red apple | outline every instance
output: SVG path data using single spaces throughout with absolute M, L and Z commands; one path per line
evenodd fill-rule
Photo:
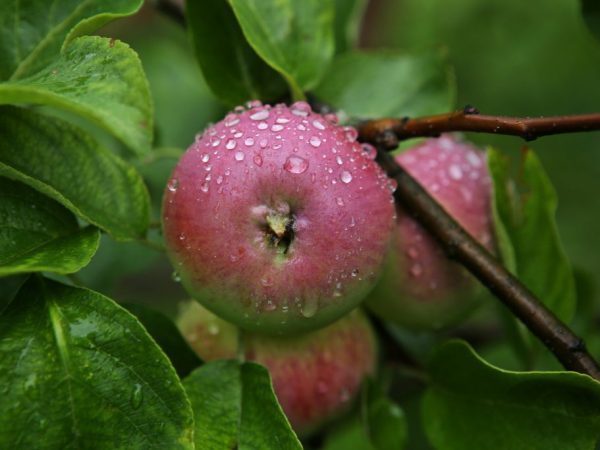
M 293 336 L 277 337 L 247 333 L 243 335 L 242 353 L 246 359 L 267 366 L 271 375 L 275 393 L 287 417 L 298 435 L 305 436 L 316 430 L 321 426 L 349 409 L 365 377 L 374 373 L 377 359 L 377 348 L 375 336 L 369 321 L 360 310 L 355 310 L 341 319 L 326 327 L 316 331 Z M 179 319 L 179 326 L 185 338 L 200 357 L 206 361 L 222 358 L 232 358 L 238 355 L 238 328 L 217 317 L 195 302 L 190 302 L 182 312 Z
M 393 250 L 389 255 L 384 274 L 367 301 L 368 307 L 382 319 L 413 329 L 438 329 L 456 322 L 476 306 L 483 290 L 477 281 L 460 265 L 449 260 L 433 237 L 412 217 L 399 207 L 393 241 Z M 470 144 L 459 141 L 448 134 L 436 139 L 431 139 L 397 156 L 396 161 L 426 189 L 469 233 L 490 251 L 494 248 L 491 205 L 491 183 L 484 154 Z
M 192 296 L 213 312 L 243 328 L 274 334 L 288 334 L 315 329 L 331 323 L 356 307 L 374 285 L 388 247 L 393 227 L 394 209 L 389 180 L 374 161 L 374 148 L 356 143 L 356 129 L 338 126 L 334 115 L 322 116 L 311 111 L 308 103 L 298 102 L 289 107 L 282 104 L 273 107 L 253 102 L 248 109 L 239 108 L 205 131 L 187 151 L 178 164 L 166 189 L 163 204 L 163 229 L 168 253 L 184 285 Z

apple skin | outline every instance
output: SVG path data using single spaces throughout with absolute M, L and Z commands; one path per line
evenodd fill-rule
M 413 330 L 437 330 L 456 323 L 478 305 L 485 290 L 463 267 L 449 259 L 434 238 L 416 221 L 402 209 L 398 208 L 395 231 L 392 242 L 392 250 L 388 256 L 383 275 L 366 301 L 367 307 L 382 319 Z M 491 182 L 484 154 L 470 144 L 459 141 L 449 134 L 436 139 L 431 139 L 397 156 L 396 161 L 412 176 L 477 240 L 490 251 L 494 251 L 493 225 L 491 206 Z
M 188 343 L 204 361 L 242 356 L 246 359 L 263 365 L 269 369 L 275 393 L 293 428 L 299 436 L 305 437 L 316 431 L 323 425 L 348 411 L 360 390 L 362 382 L 366 377 L 375 373 L 378 352 L 376 338 L 370 323 L 362 311 L 357 309 L 330 325 L 319 330 L 294 336 L 278 337 L 244 332 L 242 348 L 238 350 L 239 328 L 215 316 L 196 302 L 189 302 L 180 313 L 178 325 Z
M 374 285 L 382 267 L 392 234 L 395 214 L 390 181 L 374 160 L 374 148 L 356 143 L 356 129 L 338 126 L 334 115 L 323 116 L 313 113 L 306 102 L 273 106 L 252 102 L 247 109 L 239 108 L 203 133 L 181 158 L 166 188 L 163 203 L 163 228 L 167 252 L 187 291 L 207 308 L 244 329 L 282 335 L 313 330 L 331 323 L 357 306 Z

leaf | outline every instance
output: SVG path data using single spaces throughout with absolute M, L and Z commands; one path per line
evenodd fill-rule
M 366 425 L 369 437 L 375 450 L 380 450 L 395 449 L 399 450 L 405 448 L 407 439 L 408 430 L 405 416 L 403 410 L 396 403 L 386 396 L 379 386 L 372 382 L 368 387 L 367 393 L 366 416 Z
M 25 281 L 27 281 L 29 274 L 20 274 L 22 275 L 8 276 L 0 278 L 0 314 L 2 313 L 14 298 Z
M 150 150 L 153 125 L 153 113 L 149 87 L 140 62 L 135 52 L 122 42 L 97 36 L 86 36 L 74 40 L 64 48 L 59 57 L 40 71 L 26 78 L 0 84 L 0 104 L 40 104 L 54 107 L 77 114 L 105 129 L 119 139 L 136 153 L 141 154 Z
M 335 38 L 335 51 L 339 54 L 353 49 L 356 45 L 358 40 L 361 22 L 367 5 L 367 0 L 335 0 L 335 24 L 334 28 Z
M 251 99 L 275 100 L 285 92 L 285 84 L 281 76 L 261 59 L 247 42 L 229 5 L 223 0 L 207 0 L 202 2 L 186 1 L 186 15 L 189 26 L 190 36 L 196 56 L 207 83 L 215 94 L 223 101 L 231 106 L 240 104 Z
M 61 205 L 23 184 L 0 177 L 0 276 L 37 271 L 50 271 L 63 274 L 74 273 L 88 264 L 98 247 L 100 236 L 98 230 L 93 227 L 80 230 L 75 217 Z
M 106 297 L 89 290 L 71 287 L 33 276 L 21 289 L 17 297 L 0 316 L 0 384 L 3 388 L 0 409 L 0 448 L 104 449 L 193 448 L 193 420 L 190 405 L 174 370 L 165 356 L 134 317 Z
M 325 440 L 325 443 L 322 450 L 376 450 L 369 438 L 363 424 L 359 418 L 354 418 L 353 420 L 338 427 L 331 433 L 328 434 Z
M 191 371 L 200 366 L 202 362 L 196 354 L 189 346 L 177 328 L 175 324 L 164 315 L 140 304 L 127 303 L 129 304 L 121 304 L 140 321 L 144 327 L 157 343 L 169 358 L 180 378 L 187 376 Z
M 143 2 L 139 0 L 75 0 L 33 1 L 3 0 L 0 4 L 0 29 L 4 32 L 0 39 L 0 80 L 11 79 L 16 80 L 32 74 L 44 67 L 58 54 L 65 38 L 93 32 L 109 21 L 133 14 L 140 8 Z
M 432 384 L 424 396 L 422 420 L 428 436 L 437 450 L 462 450 L 466 449 L 491 450 L 512 450 L 517 449 L 538 450 L 592 450 L 600 437 L 600 383 L 585 375 L 572 372 L 510 372 L 493 367 L 484 361 L 464 342 L 454 341 L 445 345 L 436 353 L 430 366 Z
M 117 239 L 129 239 L 141 236 L 146 230 L 149 220 L 149 198 L 141 176 L 130 166 L 100 145 L 84 132 L 72 125 L 59 119 L 41 115 L 32 110 L 5 106 L 0 108 L 0 174 L 27 184 L 64 205 L 80 217 L 110 233 Z
M 275 397 L 268 372 L 264 367 L 253 363 L 242 363 L 231 360 L 221 360 L 206 364 L 193 372 L 183 383 L 192 404 L 195 416 L 195 438 L 196 448 L 210 450 L 219 450 L 227 448 L 236 448 L 240 450 L 249 450 L 253 449 L 272 450 L 303 449 L 291 428 Z
M 538 159 L 532 151 L 527 151 L 524 156 L 522 178 L 515 182 L 510 179 L 508 163 L 498 151 L 490 150 L 488 154 L 488 166 L 494 182 L 494 207 L 498 215 L 494 216 L 496 229 L 505 229 L 504 243 L 500 248 L 503 258 L 510 261 L 509 267 L 514 266 L 513 273 L 547 306 L 563 321 L 569 321 L 573 316 L 576 304 L 575 284 L 572 269 L 560 241 L 555 218 L 557 203 L 555 192 Z M 507 257 L 507 246 L 514 254 Z M 506 243 L 506 236 L 510 241 L 510 245 Z
M 415 116 L 434 114 L 450 110 L 454 107 L 455 90 L 453 77 L 441 56 L 433 54 L 419 56 L 393 52 L 351 52 L 336 57 L 321 83 L 315 90 L 315 94 L 318 98 L 353 117 L 368 118 Z
M 322 77 L 333 55 L 334 49 L 334 38 L 333 27 L 334 13 L 333 0 L 282 0 L 275 2 L 260 0 L 229 0 L 246 39 L 259 56 L 285 78 L 295 99 L 303 98 L 303 91 L 315 87 Z

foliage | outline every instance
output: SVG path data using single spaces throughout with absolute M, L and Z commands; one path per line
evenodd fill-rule
M 164 183 L 183 148 L 211 121 L 218 120 L 229 107 L 257 98 L 267 101 L 313 98 L 345 113 L 347 120 L 436 114 L 454 109 L 457 99 L 505 114 L 548 114 L 597 108 L 600 48 L 592 36 L 598 33 L 598 9 L 592 1 L 557 0 L 551 6 L 542 1 L 407 0 L 384 3 L 366 15 L 364 0 L 214 0 L 186 2 L 187 33 L 162 17 L 140 0 L 22 2 L 7 0 L 0 3 L 0 402 L 0 448 L 46 448 L 351 449 L 595 449 L 600 438 L 600 385 L 589 377 L 561 370 L 534 338 L 505 313 L 488 304 L 461 326 L 467 331 L 502 330 L 479 340 L 445 342 L 455 331 L 417 335 L 380 325 L 387 343 L 404 347 L 413 358 L 400 358 L 383 345 L 380 374 L 366 385 L 353 410 L 310 440 L 298 440 L 277 401 L 266 368 L 236 359 L 204 364 L 189 348 L 172 322 L 179 301 L 186 298 L 160 251 L 161 237 L 156 227 Z M 599 334 L 592 324 L 599 305 L 594 287 L 600 251 L 592 244 L 599 214 L 589 209 L 598 187 L 598 155 L 574 153 L 598 144 L 599 138 L 570 137 L 539 143 L 540 156 L 528 149 L 519 160 L 506 138 L 472 137 L 510 151 L 488 150 L 488 164 L 494 180 L 494 209 L 499 258 L 563 320 L 574 323 L 598 351 Z M 388 50 L 357 48 L 358 42 L 396 47 Z M 579 299 L 570 256 L 579 273 Z

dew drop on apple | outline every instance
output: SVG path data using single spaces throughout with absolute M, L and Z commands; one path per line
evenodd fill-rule
M 268 118 L 270 114 L 268 110 L 265 109 L 254 113 L 251 116 L 250 114 L 250 119 L 256 121 L 260 121 L 264 120 Z
M 321 140 L 320 138 L 316 136 L 312 136 L 309 141 L 309 142 L 313 147 L 318 148 L 321 144 Z
M 455 180 L 459 180 L 461 179 L 463 175 L 462 170 L 458 165 L 454 164 L 453 164 L 449 167 L 448 172 L 451 178 Z
M 243 152 L 239 151 L 235 153 L 235 160 L 239 162 L 243 161 L 245 157 L 245 154 Z
M 351 182 L 353 178 L 351 173 L 347 171 L 343 170 L 340 176 L 340 180 L 344 183 L 347 184 Z
M 177 179 L 173 179 L 168 183 L 167 187 L 170 192 L 176 192 L 176 191 L 178 187 L 179 183 Z
M 281 131 L 285 128 L 284 127 L 283 125 L 276 124 L 271 127 L 271 131 L 276 132 Z
M 410 269 L 410 273 L 413 277 L 417 278 L 422 275 L 423 271 L 423 270 L 422 266 L 418 263 L 415 263 Z
M 137 409 L 141 406 L 143 399 L 143 392 L 142 385 L 138 383 L 136 383 L 132 391 L 130 398 L 131 405 L 133 409 Z
M 244 143 L 246 146 L 250 146 L 254 145 L 254 139 L 250 137 L 245 139 Z
M 368 159 L 373 160 L 376 158 L 376 154 L 377 154 L 375 147 L 372 145 L 367 143 L 363 143 L 365 144 L 362 144 L 362 149 L 365 155 Z
M 276 119 L 276 123 L 281 124 L 286 124 L 290 122 L 290 119 L 284 117 L 280 117 Z
M 209 190 L 209 183 L 206 181 L 201 184 L 200 189 L 202 192 L 207 193 Z
M 336 155 L 336 161 L 338 165 L 342 165 L 343 163 L 343 162 L 342 158 L 338 155 L 337 157 Z
M 234 139 L 229 139 L 225 145 L 226 149 L 231 150 L 232 150 L 236 147 L 237 143 Z
M 325 127 L 322 122 L 318 121 L 319 120 L 314 120 L 312 123 L 314 127 L 320 130 L 325 130 Z
M 344 206 L 345 204 L 342 198 L 341 197 L 337 197 L 336 200 L 336 204 L 339 206 Z
M 305 172 L 308 168 L 309 164 L 307 160 L 301 157 L 297 156 L 289 156 L 286 160 L 283 166 L 284 170 L 290 173 L 295 174 L 301 174 Z
M 355 142 L 358 137 L 358 133 L 356 129 L 352 127 L 346 126 L 348 127 L 344 127 L 344 130 L 346 138 L 349 142 Z
M 211 156 L 207 153 L 206 153 L 204 154 L 203 154 L 201 158 L 202 162 L 207 163 L 209 161 L 210 157 Z
M 311 112 L 311 108 L 309 104 L 306 102 L 302 101 L 298 101 L 291 105 L 291 110 L 292 114 L 303 117 L 306 117 Z
M 304 301 L 300 306 L 300 311 L 302 315 L 306 318 L 310 318 L 314 316 L 318 310 L 319 304 L 318 298 L 314 297 L 307 297 Z
M 174 282 L 175 282 L 179 283 L 181 280 L 181 278 L 178 272 L 177 271 L 173 271 L 171 277 Z

